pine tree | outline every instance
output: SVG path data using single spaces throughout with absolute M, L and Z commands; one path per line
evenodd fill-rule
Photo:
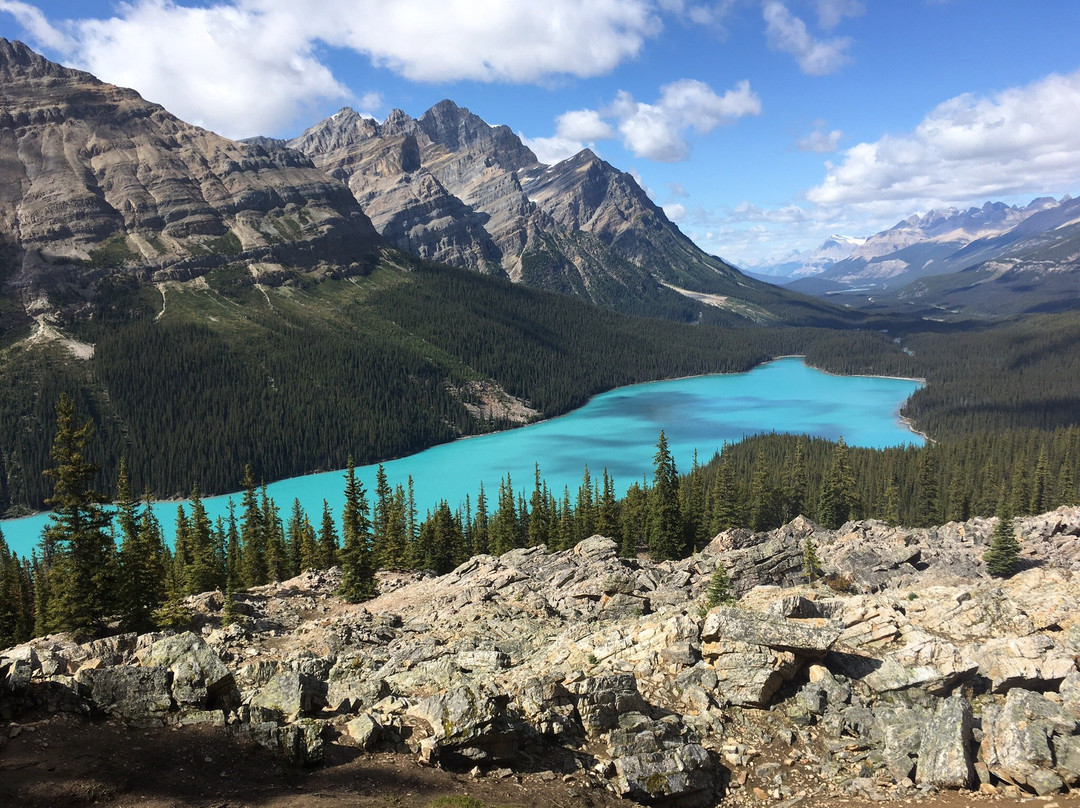
M 328 502 L 324 498 L 322 517 L 318 538 L 319 556 L 319 568 L 328 569 L 337 564 L 338 548 L 338 538 L 332 513 Z
M 717 565 L 708 585 L 704 607 L 706 611 L 720 605 L 731 606 L 737 603 L 730 578 L 722 561 L 718 560 Z
M 127 630 L 148 631 L 154 627 L 153 614 L 166 599 L 166 556 L 161 527 L 150 506 L 150 492 L 145 491 L 142 513 L 135 517 L 133 507 L 130 515 L 135 518 L 133 530 L 124 529 L 124 534 L 119 553 L 121 588 L 120 592 L 122 624 Z M 127 488 L 126 476 L 121 476 L 125 483 L 118 488 L 118 499 L 122 504 L 121 515 L 129 506 L 123 504 L 130 495 Z M 127 517 L 121 516 L 121 522 Z
M 1014 521 L 1006 505 L 1002 505 L 998 511 L 998 521 L 993 531 L 989 548 L 983 556 L 988 572 L 995 577 L 1009 577 L 1016 572 L 1019 564 L 1020 546 L 1016 536 Z
M 622 511 L 621 541 L 620 555 L 625 558 L 636 558 L 640 548 L 645 548 L 647 541 L 648 502 L 647 487 L 636 482 L 628 490 L 623 500 Z
M 655 561 L 682 558 L 685 549 L 678 497 L 678 477 L 674 459 L 670 453 L 665 433 L 661 430 L 654 459 L 654 477 L 649 499 L 649 532 L 648 537 L 650 554 Z
M 339 554 L 339 560 L 342 570 L 342 579 L 339 593 L 346 601 L 359 602 L 373 598 L 377 593 L 372 555 L 369 510 L 363 485 L 356 477 L 354 464 L 350 456 L 346 473 L 345 502 L 343 514 L 343 547 Z
M 268 583 L 269 578 L 266 554 L 266 533 L 258 501 L 255 482 L 250 464 L 246 464 L 242 481 L 243 489 L 241 531 L 242 582 L 243 588 L 258 586 Z
M 117 606 L 114 542 L 109 531 L 110 515 L 103 507 L 108 498 L 91 488 L 98 468 L 86 458 L 86 453 L 93 435 L 92 421 L 76 427 L 74 405 L 65 394 L 57 402 L 57 431 L 51 452 L 55 466 L 44 472 L 53 482 L 53 494 L 46 502 L 54 511 L 42 539 L 42 557 L 48 578 L 37 579 L 49 588 L 45 623 L 48 630 L 71 631 L 83 636 L 93 634 L 102 627 L 105 619 Z
M 804 542 L 803 567 L 803 572 L 810 584 L 822 576 L 823 572 L 817 552 L 816 547 L 809 535 Z
M 598 501 L 596 531 L 601 535 L 611 538 L 617 538 L 621 535 L 619 527 L 618 507 L 618 501 L 615 494 L 615 483 L 605 466 L 603 472 L 601 493 Z
M 828 471 L 823 481 L 819 505 L 820 524 L 829 529 L 837 529 L 851 517 L 858 504 L 858 497 L 856 491 L 856 483 L 846 444 L 841 436 L 836 445 Z

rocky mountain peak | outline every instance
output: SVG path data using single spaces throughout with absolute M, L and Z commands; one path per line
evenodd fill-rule
M 0 77 L 6 81 L 19 77 L 31 78 L 56 77 L 68 77 L 74 74 L 87 75 L 51 62 L 18 40 L 10 40 L 0 37 Z

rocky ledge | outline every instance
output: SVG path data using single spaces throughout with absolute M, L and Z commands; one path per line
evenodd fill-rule
M 863 521 L 828 532 L 801 518 L 770 533 L 727 532 L 686 561 L 658 563 L 617 557 L 615 542 L 598 535 L 557 554 L 534 548 L 475 558 L 447 575 L 383 574 L 379 598 L 357 606 L 336 598 L 337 571 L 310 572 L 286 582 L 247 591 L 237 598 L 240 621 L 223 627 L 221 592 L 192 597 L 193 630 L 172 634 L 123 635 L 80 645 L 56 635 L 0 652 L 0 720 L 42 710 L 111 716 L 137 726 L 210 723 L 280 752 L 299 765 L 319 765 L 327 744 L 412 753 L 421 764 L 472 772 L 476 777 L 560 778 L 583 789 L 603 788 L 646 804 L 697 806 L 852 795 L 873 799 L 902 799 L 944 788 L 1045 795 L 1072 789 L 1080 782 L 1080 573 L 1080 508 L 1066 508 L 1020 522 L 1025 568 L 1008 581 L 988 578 L 981 563 L 994 519 L 916 531 Z M 723 562 L 739 596 L 737 605 L 703 609 L 707 582 Z M 814 541 L 827 575 L 811 585 L 802 580 L 803 547 Z

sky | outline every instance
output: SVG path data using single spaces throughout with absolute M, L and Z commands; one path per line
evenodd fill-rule
M 1036 197 L 1080 194 L 1080 3 L 1075 0 L 545 0 L 258 0 L 90 2 L 86 0 L 0 0 L 0 36 L 23 41 L 52 59 L 137 91 L 183 119 L 236 139 L 259 134 L 290 138 L 346 105 L 382 121 L 396 107 L 417 118 L 444 97 L 518 133 L 544 163 L 558 162 L 586 146 L 636 179 L 688 236 L 707 251 L 748 269 L 814 247 L 833 234 L 868 236 L 918 212 L 998 201 L 1024 205 Z

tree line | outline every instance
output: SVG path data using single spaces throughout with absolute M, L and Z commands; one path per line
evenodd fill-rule
M 342 568 L 341 596 L 359 602 L 377 594 L 375 574 L 380 569 L 422 569 L 444 574 L 474 555 L 542 545 L 553 551 L 568 548 L 596 533 L 617 539 L 623 556 L 647 554 L 655 560 L 677 559 L 699 550 L 719 532 L 737 527 L 763 532 L 802 514 L 830 529 L 851 519 L 872 518 L 915 526 L 996 513 L 1002 518 L 994 538 L 1005 546 L 987 560 L 995 572 L 1008 573 L 1017 559 L 1011 517 L 1080 502 L 1076 481 L 1080 456 L 1080 426 L 1048 432 L 1030 431 L 880 450 L 848 447 L 845 442 L 786 435 L 764 435 L 744 440 L 680 475 L 662 431 L 655 448 L 653 477 L 635 481 L 621 498 L 606 468 L 597 476 L 586 467 L 577 490 L 551 491 L 537 466 L 530 486 L 518 488 L 508 474 L 490 495 L 481 484 L 475 496 L 452 508 L 445 500 L 420 518 L 411 479 L 392 485 L 380 465 L 373 491 L 365 491 L 350 460 L 344 476 L 345 505 L 339 522 L 324 501 L 321 514 L 307 514 L 296 500 L 283 512 L 245 465 L 240 506 L 212 523 L 196 487 L 177 509 L 174 547 L 168 547 L 148 496 L 135 497 L 125 463 L 121 463 L 112 498 L 94 490 L 95 466 L 88 459 L 93 423 L 78 424 L 72 400 L 62 396 L 57 406 L 57 435 L 51 451 L 52 519 L 30 560 L 12 554 L 0 535 L 0 647 L 59 629 L 90 637 L 111 628 L 142 631 L 186 622 L 185 596 L 220 589 L 231 620 L 236 591 L 290 578 L 307 569 Z M 817 569 L 812 547 L 807 548 L 809 569 Z

